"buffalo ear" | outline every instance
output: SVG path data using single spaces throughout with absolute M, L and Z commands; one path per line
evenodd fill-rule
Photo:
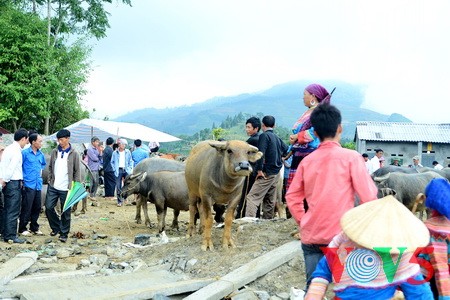
M 263 154 L 263 153 L 259 151 L 253 152 L 251 152 L 253 151 L 249 152 L 248 160 L 251 162 L 255 162 L 260 159 L 262 158 Z
M 227 142 L 225 141 L 209 141 L 209 145 L 212 147 L 216 148 L 216 150 L 225 150 L 227 146 Z

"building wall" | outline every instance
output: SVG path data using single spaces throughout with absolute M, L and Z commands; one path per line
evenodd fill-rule
M 407 166 L 412 164 L 412 158 L 418 154 L 421 158 L 420 163 L 426 167 L 433 167 L 431 163 L 435 160 L 445 167 L 450 163 L 450 144 L 441 144 L 435 143 L 431 144 L 419 142 L 390 142 L 366 141 L 357 139 L 356 142 L 357 151 L 360 153 L 367 153 L 371 159 L 375 154 L 375 149 L 380 148 L 384 151 L 384 156 L 387 164 L 391 164 L 394 158 L 398 158 L 402 166 Z

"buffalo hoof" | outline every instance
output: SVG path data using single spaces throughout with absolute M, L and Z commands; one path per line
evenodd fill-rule
M 142 222 L 142 220 L 140 219 L 135 219 L 137 224 L 141 224 Z
M 214 247 L 212 242 L 211 240 L 207 241 L 209 240 L 204 240 L 202 245 L 201 248 L 203 251 L 207 251 L 208 249 L 212 251 L 214 251 Z
M 224 240 L 222 245 L 223 247 L 223 249 L 236 248 L 236 246 L 233 240 L 231 239 L 229 240 Z

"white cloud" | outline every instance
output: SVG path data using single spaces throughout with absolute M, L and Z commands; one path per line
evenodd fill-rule
M 96 117 L 107 115 L 113 117 L 143 107 L 168 107 L 199 102 L 215 96 L 225 96 L 260 90 L 285 81 L 304 79 L 333 79 L 363 84 L 367 87 L 364 106 L 383 113 L 400 113 L 417 122 L 449 122 L 450 105 L 444 88 L 450 85 L 448 52 L 450 47 L 445 38 L 450 22 L 446 15 L 450 7 L 450 2 L 444 0 L 428 2 L 423 0 L 370 2 L 353 0 L 341 1 L 236 1 L 219 2 L 203 0 L 135 1 L 132 8 L 118 6 L 111 9 L 111 27 L 106 38 L 98 42 L 93 57 L 97 65 L 88 86 L 91 92 L 86 98 L 89 106 L 97 109 Z

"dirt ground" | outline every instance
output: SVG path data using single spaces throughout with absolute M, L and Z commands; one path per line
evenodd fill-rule
M 66 258 L 58 259 L 58 263 L 66 263 L 77 264 L 81 269 L 81 259 L 89 259 L 89 255 L 101 253 L 107 254 L 110 259 L 117 263 L 123 262 L 130 263 L 134 260 L 142 260 L 149 266 L 162 265 L 166 263 L 177 264 L 180 260 L 196 262 L 193 266 L 182 271 L 190 278 L 211 278 L 223 276 L 255 258 L 294 239 L 290 233 L 296 229 L 295 222 L 291 219 L 278 219 L 240 225 L 233 223 L 232 234 L 238 247 L 225 251 L 221 246 L 222 228 L 214 228 L 212 233 L 215 250 L 205 252 L 200 249 L 201 241 L 201 235 L 196 235 L 188 239 L 185 237 L 188 220 L 188 212 L 180 212 L 180 231 L 169 229 L 173 218 L 172 209 L 168 211 L 166 223 L 170 225 L 166 232 L 170 242 L 166 244 L 144 248 L 132 248 L 122 247 L 121 254 L 115 252 L 113 256 L 109 250 L 114 242 L 133 243 L 135 236 L 139 234 L 157 235 L 155 207 L 149 203 L 149 212 L 152 225 L 149 229 L 143 224 L 136 224 L 134 220 L 136 210 L 136 206 L 132 205 L 117 207 L 115 200 L 109 200 L 99 197 L 96 206 L 92 206 L 89 200 L 87 213 L 78 215 L 72 214 L 71 232 L 67 243 L 58 242 L 57 237 L 50 237 L 50 229 L 45 215 L 41 214 L 39 221 L 44 236 L 33 236 L 28 238 L 29 243 L 23 245 L 2 243 L 0 247 L 2 254 L 1 258 L 2 262 L 20 252 L 33 250 L 42 253 L 44 248 L 51 244 L 55 249 L 77 245 L 80 250 Z M 284 292 L 288 294 L 291 287 L 304 288 L 304 271 L 303 258 L 298 257 L 271 272 L 248 285 L 251 289 L 267 291 L 271 295 Z M 73 237 L 78 234 L 78 238 Z

